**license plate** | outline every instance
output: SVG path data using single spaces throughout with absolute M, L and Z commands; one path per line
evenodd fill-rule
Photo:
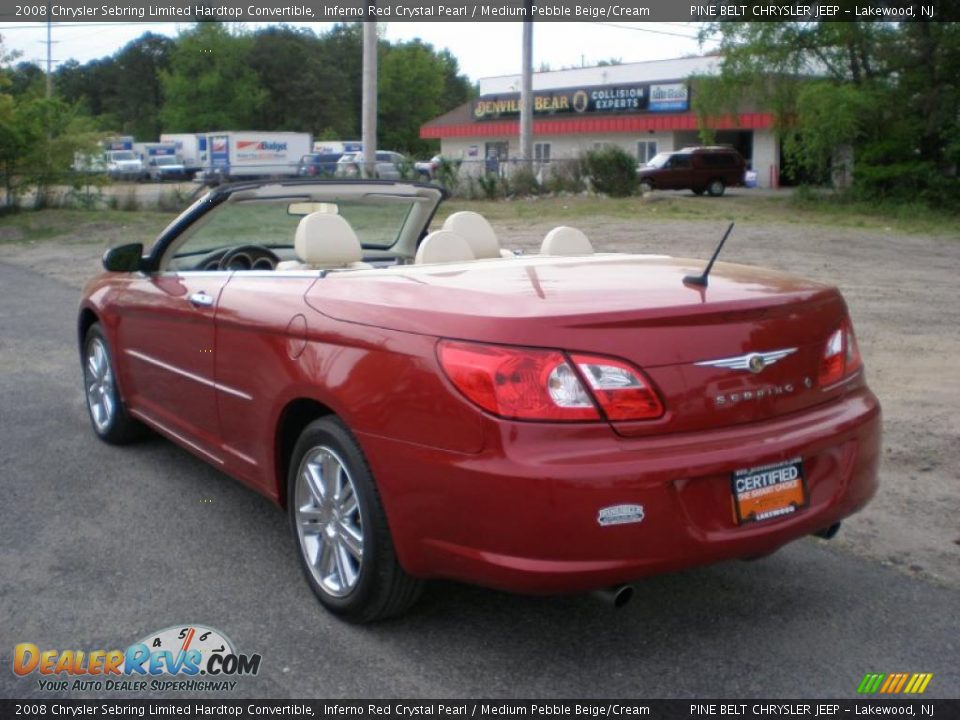
M 738 524 L 769 520 L 795 513 L 806 505 L 807 499 L 802 459 L 798 457 L 787 461 L 753 468 L 738 470 L 732 473 L 731 482 L 735 517 Z

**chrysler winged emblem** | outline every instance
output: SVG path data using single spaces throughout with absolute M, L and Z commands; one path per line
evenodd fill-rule
M 753 352 L 738 356 L 698 362 L 694 365 L 724 368 L 734 370 L 745 370 L 755 374 L 762 372 L 765 368 L 773 364 L 797 351 L 796 347 L 764 352 Z

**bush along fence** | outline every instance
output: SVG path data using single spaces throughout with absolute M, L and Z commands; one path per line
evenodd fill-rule
M 569 194 L 598 193 L 618 197 L 625 197 L 636 193 L 638 189 L 636 160 L 620 148 L 608 147 L 589 151 L 577 158 L 545 161 L 512 158 L 504 160 L 494 158 L 458 160 L 442 159 L 430 180 L 445 187 L 453 196 L 468 199 L 491 199 L 549 194 Z

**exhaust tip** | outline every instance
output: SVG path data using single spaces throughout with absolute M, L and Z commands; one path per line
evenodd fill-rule
M 615 609 L 621 608 L 627 604 L 632 600 L 634 593 L 634 588 L 630 585 L 625 585 L 616 589 L 613 605 Z
M 606 604 L 611 606 L 615 609 L 621 608 L 628 604 L 632 598 L 634 593 L 634 589 L 632 585 L 621 585 L 596 591 L 592 594 Z
M 827 540 L 833 539 L 838 533 L 841 526 L 841 522 L 837 522 L 829 527 L 814 533 L 816 537 Z

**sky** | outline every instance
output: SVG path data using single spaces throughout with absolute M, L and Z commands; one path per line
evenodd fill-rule
M 603 60 L 618 59 L 624 63 L 674 58 L 711 51 L 710 43 L 701 48 L 696 38 L 699 25 L 692 23 L 545 22 L 534 25 L 534 70 L 546 63 L 552 69 L 574 66 L 594 65 Z M 422 22 L 381 23 L 381 32 L 391 41 L 409 40 L 418 37 L 440 49 L 447 48 L 458 60 L 462 71 L 474 81 L 481 77 L 514 74 L 520 71 L 522 23 L 514 22 Z M 83 62 L 112 54 L 146 31 L 175 36 L 180 30 L 189 28 L 189 23 L 129 23 L 109 24 L 73 23 L 52 23 L 52 32 L 54 65 L 71 58 Z M 0 35 L 5 49 L 21 51 L 21 60 L 33 61 L 44 68 L 46 61 L 46 25 L 41 23 L 0 23 Z M 331 27 L 333 23 L 290 23 L 311 26 L 319 33 Z M 247 28 L 255 28 L 268 23 L 247 23 Z

